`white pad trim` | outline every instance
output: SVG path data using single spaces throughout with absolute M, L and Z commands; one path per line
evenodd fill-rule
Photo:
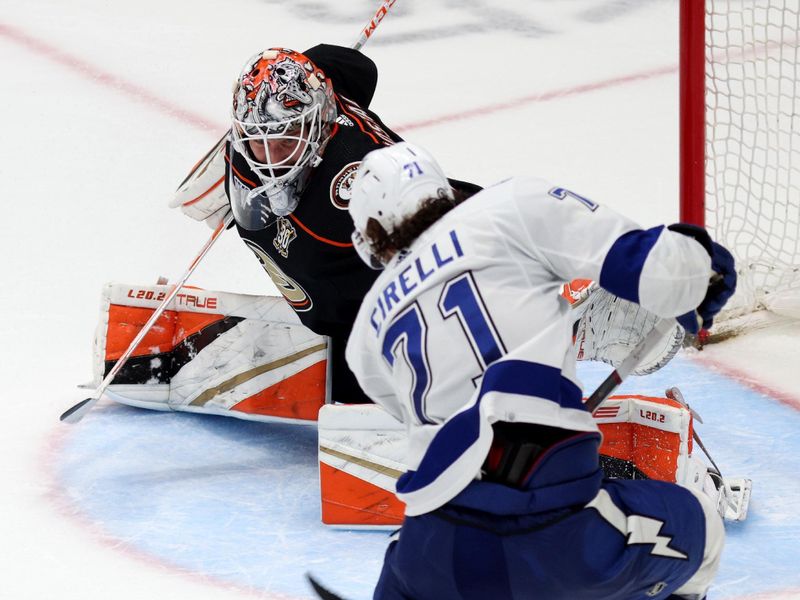
M 318 420 L 319 442 L 319 461 L 393 493 L 397 478 L 407 470 L 405 460 L 408 444 L 406 427 L 378 405 L 334 405 L 322 406 Z

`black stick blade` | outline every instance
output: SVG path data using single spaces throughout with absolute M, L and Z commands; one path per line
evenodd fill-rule
M 305 573 L 307 579 L 319 598 L 323 600 L 345 600 L 345 599 L 326 588 L 309 573 Z
M 63 413 L 60 417 L 60 421 L 72 424 L 81 420 L 89 410 L 96 400 L 95 398 L 91 397 L 76 404 Z

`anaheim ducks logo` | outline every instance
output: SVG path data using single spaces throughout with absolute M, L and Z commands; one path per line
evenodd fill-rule
M 341 210 L 347 210 L 352 196 L 352 184 L 361 161 L 349 163 L 333 178 L 330 189 L 330 193 L 332 204 L 337 208 Z
M 291 278 L 286 275 L 269 255 L 259 246 L 250 240 L 243 240 L 254 253 L 275 285 L 293 309 L 297 312 L 305 312 L 310 310 L 313 306 L 313 301 L 299 284 Z

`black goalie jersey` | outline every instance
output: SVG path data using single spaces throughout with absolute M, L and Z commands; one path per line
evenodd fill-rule
M 278 288 L 306 326 L 317 333 L 334 337 L 347 335 L 363 298 L 377 274 L 360 260 L 353 247 L 350 237 L 353 227 L 348 211 L 350 185 L 363 156 L 372 150 L 394 143 L 401 139 L 381 123 L 378 117 L 344 94 L 343 90 L 362 101 L 370 102 L 377 79 L 377 72 L 371 60 L 351 49 L 322 45 L 305 52 L 325 73 L 332 72 L 338 116 L 321 162 L 314 170 L 294 212 L 285 217 L 278 217 L 265 229 L 252 232 L 237 226 L 240 236 L 256 255 Z M 262 184 L 243 158 L 228 143 L 226 186 L 234 185 L 252 189 Z
M 368 152 L 402 140 L 385 126 L 377 115 L 367 109 L 374 93 L 377 81 L 377 68 L 369 58 L 352 49 L 320 44 L 304 53 L 332 80 L 338 116 L 321 161 L 314 169 L 295 210 L 285 217 L 278 217 L 266 228 L 254 232 L 237 226 L 240 237 L 255 254 L 277 287 L 305 325 L 318 334 L 330 336 L 333 348 L 332 364 L 334 399 L 343 402 L 367 401 L 348 371 L 343 357 L 346 341 L 362 300 L 378 275 L 359 258 L 351 242 L 352 222 L 347 210 L 350 197 L 350 187 L 360 162 Z M 233 185 L 251 189 L 262 185 L 243 157 L 228 142 L 226 150 L 226 192 Z M 340 381 L 342 377 L 350 380 L 348 385 Z

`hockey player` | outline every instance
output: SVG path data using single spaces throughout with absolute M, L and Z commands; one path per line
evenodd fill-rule
M 715 504 L 701 492 L 659 481 L 604 480 L 597 461 L 600 438 L 594 419 L 584 407 L 576 374 L 568 303 L 558 295 L 561 284 L 575 278 L 590 278 L 608 291 L 663 316 L 678 316 L 688 331 L 698 330 L 698 314 L 706 328 L 733 292 L 736 279 L 731 255 L 699 228 L 682 225 L 645 229 L 587 198 L 538 179 L 523 177 L 506 180 L 462 202 L 429 154 L 415 146 L 403 143 L 368 154 L 359 169 L 349 209 L 356 229 L 353 236 L 360 254 L 368 261 L 378 260 L 387 267 L 364 299 L 347 347 L 347 361 L 368 395 L 409 428 L 408 471 L 397 482 L 398 497 L 406 503 L 406 516 L 398 539 L 388 547 L 375 599 L 539 598 L 544 599 L 703 598 L 716 572 L 723 542 L 723 526 Z
M 350 403 L 367 401 L 344 363 L 344 346 L 360 302 L 377 274 L 358 259 L 351 241 L 352 222 L 347 214 L 352 179 L 364 154 L 401 140 L 368 108 L 378 82 L 376 65 L 360 52 L 347 48 L 322 44 L 301 53 L 285 48 L 272 48 L 249 58 L 234 87 L 230 138 L 218 145 L 182 184 L 171 205 L 180 207 L 190 216 L 216 226 L 231 207 L 241 240 L 251 249 L 303 324 L 317 334 L 329 336 L 333 399 Z M 224 193 L 216 173 L 224 167 Z M 452 182 L 474 193 L 478 186 Z
M 191 172 L 170 202 L 188 215 L 216 227 L 233 206 L 238 233 L 266 270 L 292 311 L 281 310 L 271 298 L 238 297 L 229 293 L 209 291 L 185 297 L 193 303 L 178 303 L 169 324 L 159 323 L 160 335 L 149 334 L 110 388 L 109 397 L 127 404 L 149 408 L 219 414 L 249 419 L 298 418 L 313 421 L 324 398 L 326 361 L 332 400 L 349 403 L 368 401 L 344 362 L 344 345 L 360 302 L 377 275 L 357 257 L 351 242 L 352 222 L 346 212 L 352 180 L 364 154 L 400 139 L 368 108 L 377 82 L 375 63 L 356 50 L 321 44 L 302 54 L 285 49 L 272 49 L 250 58 L 236 82 L 233 98 L 233 128 Z M 167 288 L 115 283 L 105 289 L 94 357 L 95 380 L 99 383 L 130 342 L 132 325 L 145 323 Z M 585 326 L 581 331 L 581 358 L 611 359 L 621 327 L 610 327 L 609 339 L 583 335 L 593 329 Z M 682 328 L 644 365 L 655 370 L 670 360 L 682 338 Z M 603 310 L 596 322 L 621 323 L 636 335 L 643 323 L 621 311 Z M 450 180 L 467 195 L 477 191 L 477 186 Z

